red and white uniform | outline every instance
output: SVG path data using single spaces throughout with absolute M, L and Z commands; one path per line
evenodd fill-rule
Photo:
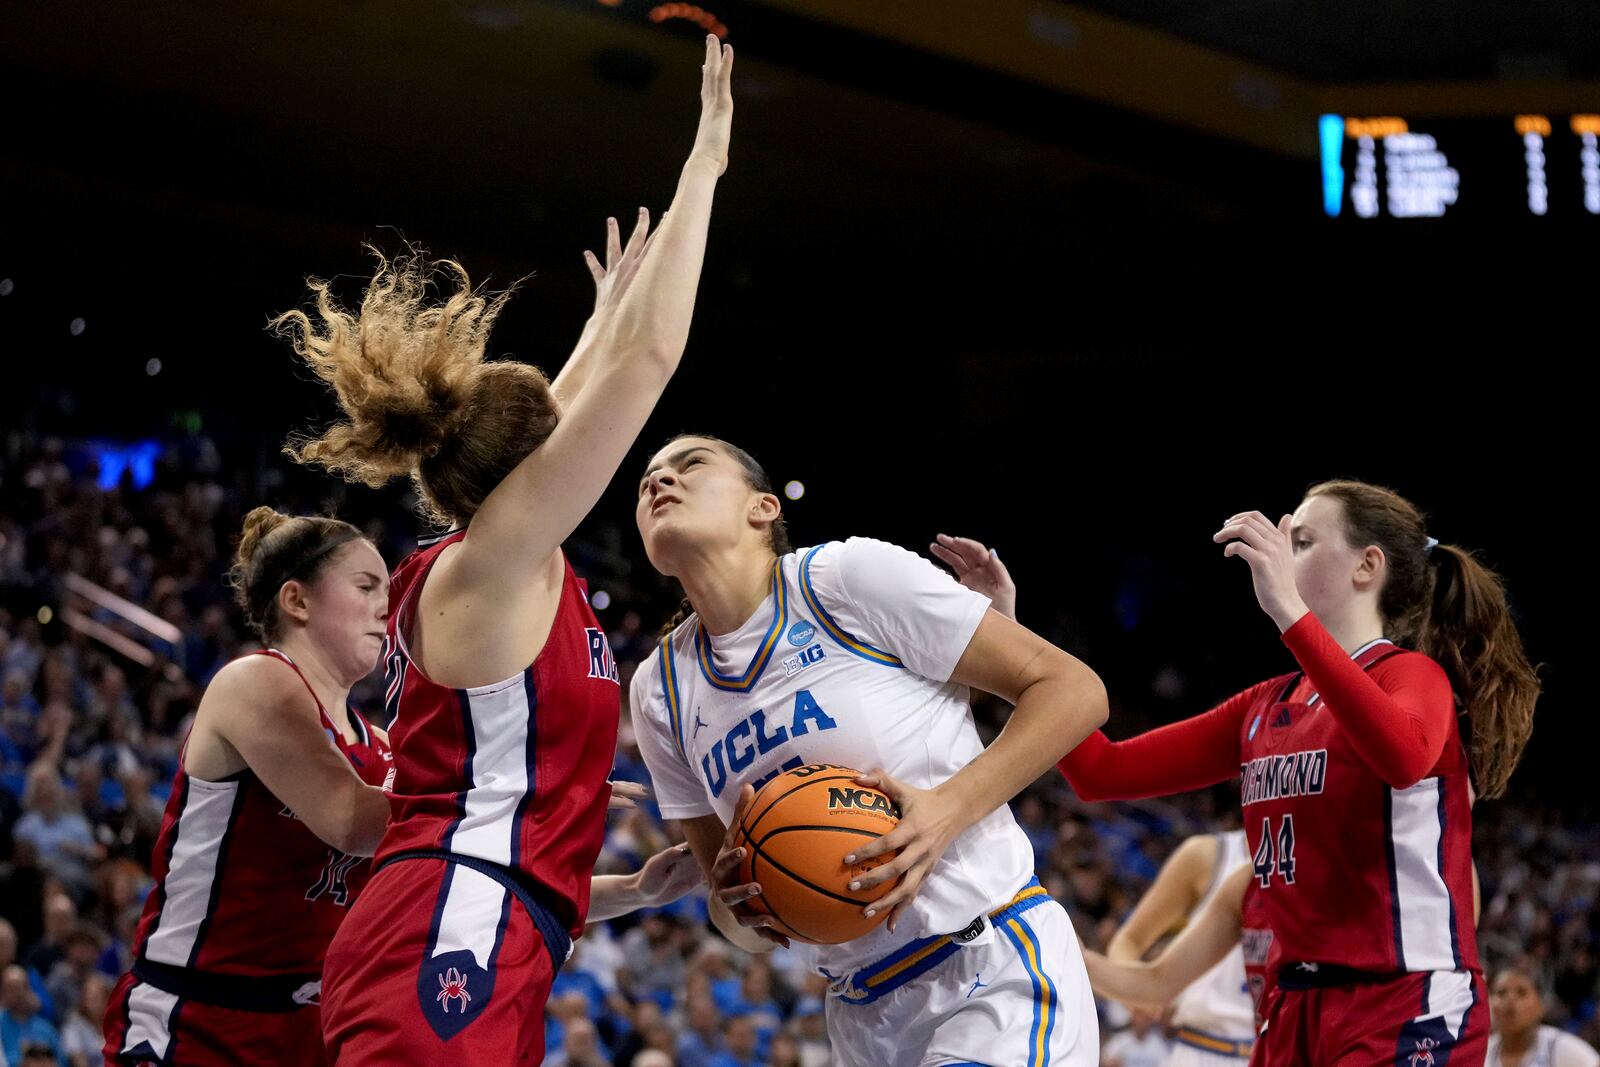
M 1455 722 L 1454 701 L 1446 674 L 1432 659 L 1379 639 L 1348 656 L 1310 613 L 1282 635 L 1304 670 L 1260 683 L 1201 715 L 1116 745 L 1097 733 L 1062 761 L 1062 770 L 1085 799 L 1119 799 L 1181 792 L 1239 776 L 1244 822 L 1262 908 L 1275 937 L 1279 983 L 1286 988 L 1256 1045 L 1254 1063 L 1331 1064 L 1353 1047 L 1404 1051 L 1403 1065 L 1413 1051 L 1462 1061 L 1481 1056 L 1488 1015 L 1473 932 L 1468 764 Z M 1353 995 L 1362 990 L 1364 1016 L 1324 1002 Z M 1314 1001 L 1316 1018 L 1296 1014 Z
M 1265 1019 L 1267 1006 L 1276 988 L 1273 971 L 1277 963 L 1277 955 L 1274 951 L 1274 937 L 1264 905 L 1263 894 L 1252 880 L 1246 887 L 1241 904 L 1241 948 L 1246 981 L 1253 1004 L 1255 1024 L 1258 1028 Z
M 620 703 L 617 669 L 581 582 L 567 563 L 560 602 L 544 647 L 526 669 L 493 684 L 461 689 L 436 684 L 411 658 L 406 639 L 427 574 L 441 553 L 463 535 L 459 531 L 418 548 L 392 575 L 386 666 L 396 773 L 391 821 L 377 855 L 372 889 L 330 949 L 324 1015 L 329 1057 L 340 1064 L 537 1062 L 543 1046 L 543 1005 L 554 975 L 584 925 L 592 870 L 602 845 Z
M 133 970 L 114 989 L 105 1018 L 107 1062 L 117 1064 L 268 1064 L 321 1063 L 319 993 L 325 951 L 371 872 L 370 861 L 332 849 L 312 833 L 248 768 L 217 782 L 187 775 L 181 757 L 153 856 L 155 882 L 135 934 Z M 330 739 L 368 785 L 383 786 L 392 766 L 388 746 L 353 709 L 346 712 L 359 740 L 349 744 L 318 701 L 318 711 Z M 270 649 L 268 654 L 300 673 L 286 654 Z

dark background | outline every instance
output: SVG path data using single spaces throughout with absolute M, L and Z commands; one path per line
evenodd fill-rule
M 716 4 L 738 53 L 733 161 L 720 187 L 691 346 L 631 465 L 581 535 L 626 556 L 599 574 L 656 615 L 672 594 L 646 576 L 631 524 L 631 473 L 664 437 L 684 429 L 715 433 L 751 448 L 780 483 L 800 478 L 809 491 L 788 509 L 797 545 L 860 533 L 921 547 L 935 531 L 973 534 L 997 546 L 1022 586 L 1021 616 L 1099 669 L 1119 704 L 1112 734 L 1182 714 L 1290 664 L 1237 561 L 1224 561 L 1209 536 L 1236 509 L 1289 512 L 1312 481 L 1346 475 L 1391 485 L 1429 511 L 1435 537 L 1476 548 L 1504 574 L 1548 691 L 1514 796 L 1588 805 L 1587 707 L 1581 691 L 1585 482 L 1590 397 L 1581 367 L 1595 350 L 1594 225 L 1504 214 L 1357 227 L 1322 217 L 1317 161 L 1276 155 L 762 5 Z M 302 300 L 304 275 L 337 276 L 352 300 L 368 268 L 363 239 L 394 250 L 404 234 L 495 286 L 528 276 L 495 333 L 495 351 L 557 369 L 592 300 L 579 252 L 600 240 L 604 215 L 665 208 L 695 124 L 698 29 L 648 21 L 645 4 L 308 3 L 286 1 L 234 11 L 178 1 L 139 6 L 62 2 L 13 13 L 0 52 L 0 277 L 14 282 L 0 302 L 0 420 L 7 430 L 72 439 L 214 438 L 229 465 L 260 469 L 290 430 L 322 424 L 334 409 L 263 324 Z M 1205 17 L 1122 0 L 1095 6 L 1310 78 L 1356 80 L 1594 74 L 1593 18 L 1574 4 L 1530 4 L 1519 19 L 1428 4 L 1352 5 L 1340 15 L 1225 3 Z M 372 501 L 328 487 L 328 504 L 359 511 Z

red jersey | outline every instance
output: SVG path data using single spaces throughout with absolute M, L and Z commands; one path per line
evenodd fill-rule
M 1261 892 L 1253 880 L 1246 885 L 1241 904 L 1241 945 L 1247 984 L 1252 1000 L 1258 1030 L 1265 1018 L 1268 999 L 1275 988 L 1273 970 L 1277 962 L 1277 955 L 1273 952 L 1274 939 Z
M 603 843 L 620 708 L 618 672 L 604 633 L 588 604 L 586 590 L 567 561 L 560 602 L 543 649 L 527 668 L 502 681 L 461 690 L 433 682 L 410 657 L 405 637 L 428 572 L 442 551 L 464 535 L 459 531 L 419 546 L 392 574 L 386 658 L 386 682 L 397 771 L 390 823 L 375 860 L 414 850 L 442 850 L 495 863 L 549 891 L 560 920 L 575 938 L 581 933 L 588 907 L 590 878 Z
M 248 977 L 320 975 L 326 949 L 350 904 L 370 874 L 370 861 L 328 847 L 247 769 L 216 782 L 187 775 L 181 757 L 154 851 L 152 887 L 135 934 L 135 960 Z M 383 787 L 391 765 L 388 747 L 354 709 L 347 712 L 359 738 L 349 745 L 318 701 L 318 711 L 327 734 L 367 784 Z M 274 649 L 259 654 L 272 655 L 300 674 L 290 657 Z
M 1380 638 L 1348 657 L 1309 613 L 1283 635 L 1305 672 L 1274 678 L 1237 695 L 1202 715 L 1115 745 L 1097 733 L 1062 761 L 1061 769 L 1085 799 L 1128 799 L 1200 788 L 1239 774 L 1244 821 L 1258 888 L 1279 957 L 1287 964 L 1335 965 L 1375 973 L 1477 969 L 1472 909 L 1468 768 L 1447 677 L 1435 661 Z

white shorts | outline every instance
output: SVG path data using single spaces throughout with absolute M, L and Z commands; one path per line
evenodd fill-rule
M 1007 907 L 993 914 L 978 936 L 964 945 L 944 937 L 917 942 L 836 983 L 825 1013 L 836 1067 L 934 1067 L 938 1065 L 974 1064 L 989 1067 L 1096 1067 L 1099 1055 L 1098 1025 L 1093 999 L 1075 933 L 1065 910 L 1033 882 Z
M 1165 1062 L 1165 1067 L 1245 1067 L 1250 1057 L 1249 1052 L 1226 1054 L 1200 1048 L 1174 1040 L 1169 1054 Z

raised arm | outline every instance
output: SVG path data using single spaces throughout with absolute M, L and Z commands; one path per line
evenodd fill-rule
M 485 593 L 506 580 L 506 565 L 521 561 L 536 572 L 592 508 L 639 433 L 677 367 L 686 345 L 701 268 L 716 182 L 726 167 L 732 112 L 730 85 L 733 52 L 708 36 L 702 79 L 702 112 L 695 145 L 683 169 L 669 214 L 644 248 L 634 276 L 620 292 L 584 361 L 585 382 L 547 439 L 506 476 L 478 508 L 461 547 L 465 569 L 482 579 Z

